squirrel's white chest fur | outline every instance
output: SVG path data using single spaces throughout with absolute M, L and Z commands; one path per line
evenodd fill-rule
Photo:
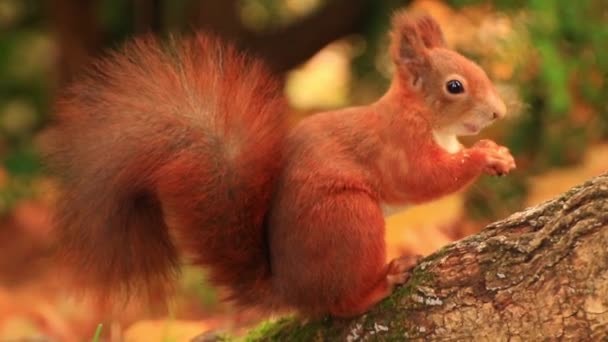
M 455 153 L 461 150 L 462 146 L 458 140 L 457 136 L 453 134 L 444 132 L 437 131 L 433 131 L 433 137 L 436 143 L 449 153 Z M 407 209 L 410 205 L 406 204 L 402 205 L 392 205 L 382 204 L 382 210 L 385 217 L 389 216 Z
M 450 153 L 455 153 L 461 150 L 462 146 L 458 140 L 457 136 L 455 134 L 444 132 L 434 130 L 433 135 L 435 142 L 445 150 Z

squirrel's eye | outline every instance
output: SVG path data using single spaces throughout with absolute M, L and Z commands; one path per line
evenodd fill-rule
M 446 88 L 449 93 L 454 94 L 459 94 L 464 92 L 464 88 L 461 82 L 457 80 L 449 80 L 446 84 Z

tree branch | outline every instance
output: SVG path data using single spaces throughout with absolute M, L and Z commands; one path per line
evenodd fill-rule
M 307 60 L 326 45 L 345 36 L 359 32 L 366 4 L 366 0 L 332 0 L 325 7 L 316 13 L 290 26 L 278 31 L 255 35 L 251 34 L 243 40 L 245 47 L 260 53 L 276 71 L 283 72 L 299 65 Z
M 56 33 L 59 54 L 58 63 L 59 72 L 58 79 L 59 86 L 68 83 L 71 79 L 86 63 L 90 56 L 94 55 L 99 51 L 100 47 L 101 36 L 95 12 L 97 1 L 52 0 L 49 3 L 49 9 L 51 12 L 51 23 Z
M 134 15 L 134 24 L 135 30 L 138 34 L 152 32 L 158 33 L 162 27 L 162 4 L 161 0 L 132 0 L 133 11 Z
M 254 333 L 253 340 L 351 341 L 386 340 L 468 340 L 491 341 L 556 339 L 575 340 L 600 340 L 608 331 L 608 228 L 608 173 L 573 189 L 553 200 L 515 214 L 502 221 L 491 224 L 478 234 L 451 245 L 426 258 L 416 267 L 408 284 L 396 290 L 394 294 L 365 315 L 351 320 L 326 319 L 302 325 L 295 321 L 285 319 Z
M 241 47 L 250 51 L 267 60 L 268 64 L 276 73 L 281 73 L 302 63 L 311 57 L 328 43 L 353 33 L 359 32 L 366 8 L 369 4 L 369 0 L 333 0 L 316 12 L 287 27 L 269 32 L 260 33 L 251 31 L 243 26 L 237 12 L 237 1 L 233 0 L 217 1 L 197 1 L 191 20 L 200 29 L 213 32 L 234 42 Z
M 337 39 L 360 31 L 367 7 L 371 4 L 371 0 L 330 0 L 323 8 L 295 23 L 284 28 L 262 33 L 249 30 L 243 25 L 238 12 L 238 0 L 202 0 L 193 2 L 188 21 L 195 27 L 203 31 L 212 32 L 267 60 L 267 64 L 277 73 L 282 73 L 306 61 L 327 44 Z M 59 81 L 60 85 L 67 83 L 72 77 L 87 61 L 89 57 L 97 54 L 102 48 L 102 37 L 95 13 L 97 1 L 51 0 L 50 7 L 52 14 L 52 22 L 58 37 L 60 56 L 60 70 Z M 137 33 L 162 31 L 161 15 L 163 0 L 132 0 L 131 4 L 135 7 L 134 25 Z

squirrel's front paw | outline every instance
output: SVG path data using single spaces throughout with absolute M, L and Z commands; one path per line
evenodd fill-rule
M 474 144 L 474 148 L 478 149 L 484 156 L 483 172 L 490 175 L 496 175 L 501 176 L 506 174 L 516 168 L 515 161 L 508 148 L 499 145 L 490 140 L 486 140 L 484 139 Z
M 414 256 L 404 256 L 394 259 L 390 262 L 388 266 L 387 279 L 388 284 L 392 287 L 403 284 L 410 278 L 410 271 L 418 264 L 422 257 L 419 254 Z

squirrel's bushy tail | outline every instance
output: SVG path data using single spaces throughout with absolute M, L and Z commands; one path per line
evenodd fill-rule
M 56 227 L 59 232 L 59 259 L 74 275 L 73 279 L 80 289 L 97 291 L 101 294 L 129 294 L 154 299 L 164 296 L 178 265 L 179 256 L 183 254 L 195 264 L 208 266 L 211 282 L 226 287 L 237 304 L 247 305 L 262 304 L 269 291 L 269 263 L 264 233 L 264 218 L 269 206 L 273 180 L 280 170 L 283 138 L 285 134 L 285 106 L 277 84 L 259 61 L 244 56 L 218 40 L 204 35 L 197 35 L 189 39 L 161 42 L 149 37 L 130 42 L 123 50 L 99 61 L 59 99 L 57 106 L 56 122 L 43 139 L 44 148 L 50 167 L 62 177 L 64 192 L 57 211 Z

